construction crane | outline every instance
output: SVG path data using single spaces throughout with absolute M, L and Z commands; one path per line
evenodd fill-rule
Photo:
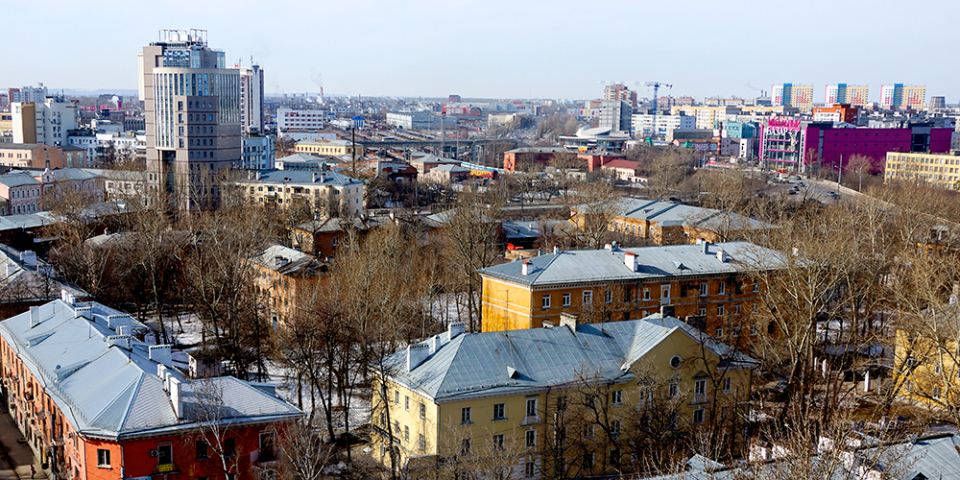
M 657 135 L 658 131 L 656 122 L 658 110 L 658 91 L 660 87 L 672 88 L 672 84 L 667 84 L 656 81 L 649 81 L 645 83 L 648 88 L 652 86 L 654 90 L 653 95 L 653 113 L 651 134 L 651 138 Z

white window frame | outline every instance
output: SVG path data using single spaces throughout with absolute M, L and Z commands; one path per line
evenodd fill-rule
M 551 308 L 551 295 L 547 294 L 546 295 L 542 295 L 542 309 L 547 309 Z
M 726 293 L 726 282 L 722 281 L 720 282 L 719 283 L 718 290 L 718 294 L 722 295 Z
M 592 290 L 584 290 L 582 293 L 582 305 L 585 306 L 592 305 L 593 301 L 593 294 Z
M 526 417 L 530 418 L 533 417 L 538 417 L 538 398 L 527 398 L 525 406 Z M 530 409 L 532 404 L 532 410 Z
M 723 336 L 723 328 L 722 326 L 718 326 L 716 329 L 715 337 L 718 338 L 722 338 Z
M 110 457 L 110 449 L 97 449 L 97 466 L 101 468 L 111 468 Z
M 527 430 L 525 433 L 525 442 L 526 448 L 536 448 L 536 436 L 537 430 Z
M 694 392 L 695 396 L 706 396 L 706 379 L 701 379 L 699 380 L 695 380 Z
M 604 293 L 604 303 L 607 304 L 611 304 L 613 300 L 613 293 L 611 289 L 607 289 Z
M 732 390 L 732 378 L 726 376 L 723 380 L 723 390 L 721 390 L 725 393 L 730 393 Z
M 623 403 L 623 390 L 614 390 L 611 394 L 611 404 L 616 405 L 622 405 Z
M 723 304 L 719 304 L 717 307 L 717 313 L 718 317 L 721 317 L 725 315 L 725 307 Z
M 643 287 L 643 295 L 642 299 L 646 301 L 651 300 L 651 292 L 649 287 L 645 287 L 644 289 Z
M 671 297 L 671 285 L 669 284 L 664 284 L 666 285 L 661 285 L 661 303 L 665 300 L 669 301 Z
M 696 426 L 704 423 L 705 415 L 705 409 L 699 408 L 694 410 L 693 415 L 693 422 Z
M 700 296 L 703 297 L 708 296 L 709 284 L 706 282 L 702 282 L 700 285 Z
M 471 407 L 463 407 L 461 415 L 461 425 L 468 425 L 472 424 L 472 412 Z
M 569 293 L 564 293 L 562 296 L 562 306 L 567 307 L 571 306 L 571 299 L 572 295 Z

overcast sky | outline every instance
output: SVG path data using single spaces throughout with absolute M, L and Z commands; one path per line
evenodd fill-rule
M 881 84 L 898 83 L 927 85 L 927 96 L 946 96 L 948 104 L 960 101 L 960 71 L 955 52 L 959 37 L 960 2 L 953 0 L 797 0 L 543 1 L 391 0 L 291 1 L 283 0 L 101 1 L 41 1 L 4 2 L 0 66 L 0 88 L 42 83 L 52 88 L 87 89 L 137 89 L 136 52 L 157 38 L 158 29 L 207 29 L 211 46 L 225 51 L 230 65 L 240 58 L 247 67 L 251 56 L 265 69 L 267 93 L 317 92 L 319 80 L 327 94 L 434 97 L 460 93 L 463 97 L 584 99 L 600 97 L 604 81 L 623 81 L 647 97 L 653 91 L 632 83 L 657 80 L 675 87 L 660 94 L 752 97 L 776 83 L 814 84 L 814 101 L 822 102 L 826 83 L 869 84 L 871 100 L 878 101 Z

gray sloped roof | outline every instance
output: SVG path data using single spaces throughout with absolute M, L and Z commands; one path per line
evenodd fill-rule
M 8 187 L 12 188 L 27 185 L 40 185 L 40 182 L 28 173 L 24 172 L 13 172 L 1 175 L 0 176 L 0 182 Z
M 0 303 L 13 302 L 40 303 L 58 295 L 61 290 L 65 290 L 78 298 L 88 298 L 89 294 L 78 287 L 72 284 L 58 280 L 53 276 L 47 275 L 54 273 L 53 267 L 37 258 L 36 265 L 30 265 L 20 259 L 21 252 L 11 247 L 4 245 L 0 245 L 0 298 Z M 45 273 L 46 268 L 50 270 Z
M 727 211 L 685 205 L 681 203 L 633 198 L 623 198 L 618 205 L 622 212 L 621 217 L 634 220 L 643 220 L 660 223 L 673 222 L 677 224 L 716 230 L 720 228 L 725 228 L 731 230 L 754 230 L 774 228 L 772 224 Z
M 509 395 L 517 392 L 538 390 L 598 378 L 614 381 L 628 381 L 635 378 L 628 368 L 671 335 L 688 335 L 695 340 L 707 337 L 675 318 L 651 316 L 640 320 L 581 325 L 574 330 L 564 327 L 461 334 L 449 340 L 447 332 L 428 339 L 425 344 L 439 344 L 439 348 L 423 362 L 411 371 L 407 369 L 407 353 L 405 349 L 388 357 L 386 361 L 392 379 L 426 395 L 438 402 L 459 400 L 478 395 Z M 715 340 L 703 344 L 717 355 L 729 355 L 733 352 L 724 348 Z M 744 366 L 755 364 L 752 359 L 741 354 L 731 358 Z M 516 376 L 509 376 L 510 369 L 516 370 Z
M 186 393 L 181 396 L 185 413 L 179 418 L 158 374 L 158 363 L 149 358 L 147 345 L 132 338 L 130 348 L 107 344 L 106 337 L 117 334 L 117 323 L 127 325 L 134 330 L 147 331 L 145 326 L 118 311 L 93 302 L 71 304 L 62 300 L 56 300 L 38 307 L 39 323 L 31 327 L 31 311 L 0 322 L 0 335 L 15 351 L 71 424 L 83 435 L 115 439 L 123 437 L 148 435 L 196 427 L 199 418 L 190 414 L 197 410 L 191 403 L 195 398 Z M 277 418 L 301 416 L 299 410 L 279 398 L 268 395 L 238 379 L 209 379 L 214 384 L 223 385 L 222 408 L 232 414 L 219 417 L 224 420 L 263 423 Z M 184 392 L 191 392 L 209 380 L 185 380 L 180 372 L 170 369 L 171 376 L 182 381 L 181 387 Z M 81 315 L 76 308 L 90 307 L 90 320 Z
M 269 170 L 260 172 L 261 174 L 260 180 L 256 181 L 242 181 L 239 183 L 256 183 L 280 185 L 331 185 L 335 186 L 358 185 L 362 183 L 357 180 L 337 172 L 329 171 L 322 172 L 322 176 L 318 174 L 316 183 L 314 180 L 314 174 L 319 172 L 295 170 Z
M 269 269 L 285 275 L 299 275 L 310 276 L 315 275 L 320 268 L 320 263 L 314 256 L 288 247 L 274 244 L 270 245 L 257 256 L 251 259 L 255 263 Z
M 481 275 L 533 286 L 579 282 L 627 281 L 680 276 L 732 274 L 760 266 L 775 266 L 782 262 L 779 252 L 747 242 L 726 242 L 707 245 L 705 254 L 703 245 L 674 245 L 605 250 L 575 250 L 543 255 L 527 259 L 530 263 L 530 269 L 527 275 L 522 275 L 521 261 L 512 262 L 478 270 Z M 623 263 L 626 251 L 636 254 L 639 266 L 638 271 L 633 271 Z M 729 261 L 721 262 L 716 255 L 721 248 L 729 257 Z

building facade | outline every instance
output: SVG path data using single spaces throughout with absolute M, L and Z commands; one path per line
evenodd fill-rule
M 309 207 L 318 215 L 325 217 L 336 216 L 359 216 L 364 210 L 364 186 L 362 182 L 333 171 L 314 171 L 273 170 L 250 172 L 248 178 L 236 180 L 232 184 L 237 188 L 237 192 L 248 204 L 270 207 L 287 208 L 296 205 Z
M 738 410 L 749 397 L 751 373 L 758 363 L 674 318 L 653 316 L 640 320 L 589 325 L 569 323 L 556 327 L 510 332 L 463 333 L 463 324 L 452 324 L 449 330 L 387 357 L 385 369 L 376 371 L 372 409 L 373 455 L 388 468 L 395 468 L 406 478 L 599 478 L 636 472 L 630 460 L 634 445 L 643 445 L 644 433 L 634 426 L 634 419 L 650 417 L 650 422 L 678 432 L 692 432 L 711 424 L 738 437 Z
M 609 128 L 613 134 L 629 134 L 631 130 L 632 117 L 634 112 L 634 107 L 628 102 L 617 100 L 604 100 L 601 105 L 599 128 Z
M 960 190 L 960 156 L 949 154 L 915 153 L 906 152 L 887 152 L 884 173 L 885 182 L 897 181 L 918 182 L 924 182 L 937 187 L 955 190 Z
M 171 345 L 146 345 L 134 336 L 146 334 L 146 327 L 123 313 L 94 302 L 79 302 L 66 291 L 61 298 L 0 322 L 0 360 L 2 364 L 2 396 L 24 438 L 44 464 L 50 477 L 72 480 L 116 480 L 162 476 L 172 480 L 202 477 L 254 480 L 254 469 L 272 469 L 278 457 L 278 438 L 285 423 L 299 419 L 303 414 L 265 385 L 256 386 L 235 378 L 188 379 L 172 362 Z
M 321 156 L 332 156 L 351 155 L 355 153 L 359 157 L 364 156 L 364 146 L 357 144 L 355 145 L 348 140 L 328 140 L 320 139 L 318 140 L 305 140 L 297 143 L 294 149 L 295 153 L 303 153 Z
M 264 73 L 259 65 L 252 65 L 251 68 L 240 68 L 240 74 L 241 130 L 244 135 L 253 133 L 264 134 L 264 114 L 263 110 L 264 100 Z
M 76 165 L 82 165 L 86 163 L 86 151 L 77 147 L 67 146 L 63 149 L 53 146 L 41 144 L 22 144 L 16 143 L 8 144 L 0 143 L 0 165 L 11 167 L 42 169 L 47 168 L 51 169 L 64 168 L 68 159 Z
M 816 122 L 831 122 L 838 123 L 842 122 L 857 125 L 859 124 L 860 113 L 859 108 L 850 104 L 834 104 L 830 107 L 815 107 L 813 110 L 813 120 Z
M 921 110 L 925 107 L 926 99 L 926 86 L 914 86 L 901 84 L 881 85 L 880 104 L 882 108 L 891 109 L 904 109 Z
M 684 115 L 664 115 L 636 114 L 632 116 L 632 132 L 634 137 L 639 138 L 644 138 L 652 136 L 656 138 L 665 138 L 670 131 L 677 129 L 692 129 L 696 128 L 696 117 Z M 654 127 L 654 120 L 656 124 Z
M 839 104 L 848 104 L 859 107 L 865 106 L 869 101 L 868 95 L 869 93 L 869 86 L 858 86 L 843 84 L 826 85 L 825 98 L 824 104 L 828 105 Z
M 813 107 L 813 85 L 796 85 L 789 83 L 781 84 L 773 85 L 771 90 L 772 106 L 779 106 L 794 107 L 804 112 L 809 112 Z
M 613 84 L 605 86 L 604 91 L 603 100 L 608 101 L 621 101 L 629 103 L 632 107 L 636 108 L 638 104 L 637 92 L 631 90 L 623 84 Z
M 275 137 L 272 135 L 247 135 L 242 138 L 242 158 L 239 167 L 243 169 L 256 170 L 266 170 L 275 168 Z
M 40 102 L 20 102 L 12 104 L 13 124 L 13 135 L 14 143 L 37 143 L 54 146 L 66 145 L 68 132 L 77 128 L 78 120 L 77 104 L 65 100 L 63 96 L 51 96 Z
M 482 280 L 482 331 L 501 331 L 539 328 L 546 322 L 558 324 L 563 314 L 576 316 L 582 323 L 643 318 L 667 306 L 667 312 L 679 318 L 695 317 L 706 332 L 719 338 L 755 337 L 768 326 L 752 322 L 749 315 L 759 297 L 760 283 L 748 273 L 748 267 L 771 269 L 780 263 L 776 252 L 745 242 L 729 242 L 714 244 L 703 242 L 699 244 L 602 250 L 565 251 L 544 255 L 520 262 L 514 262 L 478 270 Z
M 224 53 L 208 47 L 206 30 L 161 30 L 160 41 L 147 45 L 139 55 L 140 64 L 140 97 L 144 102 L 146 126 L 146 160 L 151 196 L 156 199 L 163 197 L 169 198 L 171 206 L 183 210 L 201 210 L 215 208 L 219 203 L 219 177 L 241 159 L 241 86 L 239 69 L 226 69 Z

